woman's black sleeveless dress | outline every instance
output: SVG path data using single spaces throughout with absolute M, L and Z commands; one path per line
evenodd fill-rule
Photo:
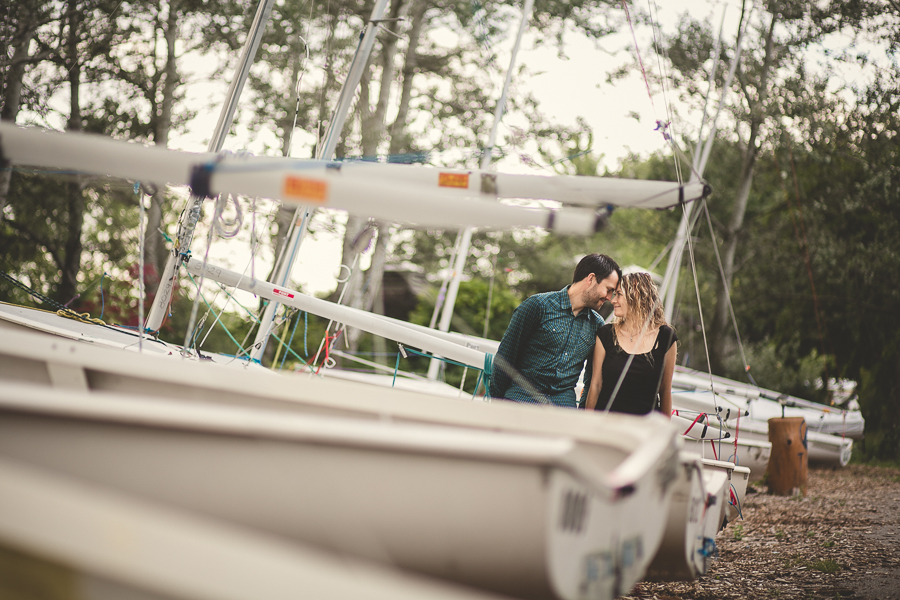
M 635 355 L 611 407 L 610 411 L 635 414 L 647 414 L 656 408 L 657 404 L 656 400 L 662 376 L 666 353 L 677 340 L 676 332 L 666 324 L 660 327 L 654 347 L 648 353 Z M 606 354 L 602 368 L 602 386 L 595 409 L 601 411 L 605 409 L 630 356 L 615 341 L 613 324 L 606 324 L 598 330 L 598 336 L 605 349 Z

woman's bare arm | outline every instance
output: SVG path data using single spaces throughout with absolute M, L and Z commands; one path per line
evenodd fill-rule
M 670 418 L 672 411 L 672 382 L 677 354 L 677 342 L 670 347 L 665 356 L 665 360 L 659 392 L 660 398 L 660 408 L 662 413 Z

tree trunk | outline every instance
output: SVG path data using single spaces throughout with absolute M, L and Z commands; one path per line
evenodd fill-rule
M 371 71 L 368 67 L 360 83 L 360 99 L 359 103 L 361 124 L 362 150 L 364 157 L 370 157 L 374 160 L 385 131 L 385 115 L 390 96 L 395 71 L 394 61 L 397 50 L 398 40 L 396 36 L 382 33 L 381 38 L 381 51 L 378 58 L 381 68 L 381 77 L 379 87 L 378 96 L 373 105 L 371 98 Z M 393 0 L 388 18 L 395 19 L 399 17 L 404 0 Z M 370 65 L 374 62 L 374 58 L 370 57 Z
M 21 98 L 27 61 L 30 57 L 28 53 L 29 46 L 34 37 L 35 32 L 30 22 L 25 27 L 23 34 L 15 43 L 10 65 L 6 73 L 6 88 L 4 92 L 2 111 L 0 109 L 0 120 L 7 121 L 15 123 L 20 108 Z M 8 195 L 12 171 L 4 168 L 0 173 L 0 215 L 2 215 Z M 28 8 L 23 8 L 22 13 L 26 12 Z
M 724 276 L 725 280 L 717 293 L 716 307 L 710 334 L 710 367 L 713 373 L 722 373 L 727 344 L 731 337 L 729 333 L 729 312 L 730 292 L 735 271 L 735 258 L 741 230 L 752 186 L 756 159 L 759 151 L 758 145 L 760 129 L 765 119 L 765 105 L 768 94 L 768 81 L 775 57 L 774 31 L 778 18 L 778 9 L 776 5 L 773 9 L 772 18 L 765 42 L 765 57 L 757 88 L 757 99 L 747 96 L 748 103 L 750 107 L 750 131 L 742 163 L 740 183 L 729 223 L 723 235 L 724 239 L 722 257 Z
M 408 113 L 411 97 L 413 79 L 418 70 L 418 48 L 424 27 L 426 10 L 431 6 L 429 0 L 414 0 L 411 12 L 411 24 L 408 34 L 408 44 L 402 76 L 401 92 L 397 116 L 391 126 L 389 154 L 393 156 L 410 150 L 406 137 L 406 129 Z
M 355 301 L 357 306 L 372 312 L 377 304 L 380 309 L 379 314 L 383 314 L 383 302 L 378 301 L 382 296 L 382 286 L 387 254 L 387 246 L 390 240 L 390 225 L 386 223 L 378 223 L 377 238 L 370 266 L 366 273 L 366 277 L 360 276 L 358 282 L 365 280 L 365 285 L 355 289 L 356 295 Z M 347 333 L 349 347 L 353 350 L 357 349 L 361 331 L 357 329 L 349 329 Z M 383 337 L 373 336 L 381 342 L 379 346 L 384 349 Z M 376 354 L 377 361 L 380 354 Z
M 334 87 L 336 82 L 335 65 L 334 66 L 336 51 L 330 45 L 326 45 L 325 69 L 325 82 L 322 87 L 317 109 L 318 121 L 315 147 L 313 158 L 321 156 L 321 147 L 323 133 L 322 129 L 326 127 L 330 118 L 328 108 L 328 93 Z M 333 38 L 335 34 L 338 19 L 338 15 L 331 15 L 329 26 L 328 36 Z M 322 157 L 322 158 L 332 160 L 333 156 Z M 337 152 L 336 155 L 341 156 Z
M 276 273 L 276 266 L 292 222 L 299 211 L 295 208 L 282 205 L 279 209 L 275 220 L 276 230 L 274 242 L 274 255 L 275 259 L 267 280 L 272 281 Z M 299 55 L 300 49 L 296 48 L 291 60 L 291 74 L 290 85 L 291 93 L 289 106 L 296 106 L 298 95 L 298 83 L 302 61 Z M 283 130 L 281 153 L 285 157 L 289 156 L 293 129 L 293 118 L 288 114 Z
M 77 175 L 74 180 L 67 185 L 67 202 L 68 216 L 65 233 L 64 251 L 62 255 L 63 264 L 59 265 L 61 273 L 60 283 L 57 292 L 57 298 L 61 303 L 66 303 L 73 299 L 77 292 L 77 278 L 80 268 L 82 249 L 81 233 L 83 228 L 85 204 L 81 179 Z M 80 131 L 82 127 L 80 107 L 80 87 L 81 67 L 78 51 L 81 15 L 76 0 L 69 0 L 68 11 L 69 28 L 67 46 L 68 79 L 70 88 L 70 114 L 67 126 L 68 131 Z
M 169 2 L 169 9 L 164 34 L 167 49 L 159 116 L 154 134 L 154 140 L 157 146 L 168 147 L 168 139 L 171 129 L 175 92 L 179 84 L 179 78 L 177 70 L 177 59 L 175 47 L 177 39 L 179 13 L 176 0 Z M 168 253 L 159 230 L 162 228 L 165 197 L 165 187 L 156 191 L 151 197 L 147 226 L 145 232 L 145 264 L 150 267 L 149 271 L 158 278 L 164 268 L 168 258 Z M 148 289 L 155 289 L 159 279 L 155 282 L 148 282 Z
M 361 127 L 362 151 L 364 157 L 376 157 L 385 129 L 385 115 L 390 97 L 394 71 L 393 63 L 397 48 L 397 38 L 389 34 L 383 34 L 379 60 L 381 67 L 381 76 L 378 95 L 373 105 L 371 98 L 372 72 L 370 68 L 366 69 L 360 82 L 360 95 L 358 103 Z M 363 289 L 364 278 L 358 264 L 347 283 L 343 301 L 346 305 L 358 308 L 364 307 L 371 308 L 365 301 L 367 291 Z M 367 219 L 350 215 L 348 219 L 343 246 L 342 263 L 349 266 L 357 258 L 351 246 L 367 224 Z M 379 289 L 383 278 L 384 262 L 383 258 L 379 261 L 373 260 L 368 271 L 369 287 L 376 283 Z M 348 330 L 347 339 L 349 352 L 357 351 L 360 332 L 356 330 Z M 403 4 L 403 0 L 393 0 L 388 18 L 398 18 Z M 379 235 L 377 245 L 384 245 L 383 237 Z M 387 238 L 387 225 L 382 228 Z

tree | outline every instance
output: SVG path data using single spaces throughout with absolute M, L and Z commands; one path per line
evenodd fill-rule
M 718 235 L 722 235 L 722 257 L 724 280 L 717 295 L 715 312 L 710 327 L 710 358 L 714 372 L 723 372 L 725 359 L 729 351 L 729 294 L 733 295 L 733 286 L 739 263 L 739 248 L 746 240 L 744 229 L 747 210 L 752 194 L 759 155 L 779 143 L 780 129 L 777 119 L 784 117 L 781 92 L 790 86 L 802 85 L 808 74 L 806 49 L 826 39 L 834 41 L 834 34 L 849 26 L 858 29 L 864 11 L 844 3 L 830 3 L 827 7 L 792 1 L 778 1 L 767 4 L 759 25 L 753 27 L 741 58 L 733 89 L 739 100 L 732 107 L 730 114 L 734 130 L 731 137 L 739 142 L 743 154 L 739 171 L 739 184 L 731 202 L 730 216 L 720 225 Z M 711 63 L 712 36 L 707 27 L 686 17 L 680 24 L 678 34 L 669 40 L 669 53 L 676 69 L 675 85 L 694 94 L 706 88 L 699 83 L 708 79 L 707 63 Z M 715 74 L 717 82 L 722 82 L 727 63 L 725 59 L 720 72 Z M 723 59 L 734 55 L 734 49 L 723 49 Z M 745 11 L 742 20 L 750 17 Z

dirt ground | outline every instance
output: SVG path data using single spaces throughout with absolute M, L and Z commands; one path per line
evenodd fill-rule
M 751 485 L 744 502 L 742 519 L 730 524 L 715 538 L 719 556 L 711 565 L 706 575 L 696 581 L 658 584 L 640 583 L 625 599 L 781 599 L 851 598 L 857 600 L 900 600 L 900 470 L 852 465 L 840 470 L 809 469 L 807 495 L 791 497 L 773 496 L 760 484 Z

